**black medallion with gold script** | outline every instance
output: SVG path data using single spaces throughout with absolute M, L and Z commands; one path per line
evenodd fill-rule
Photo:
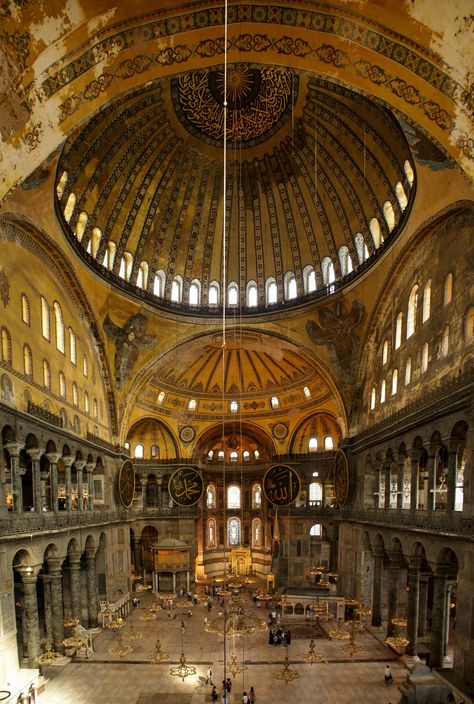
M 181 467 L 172 474 L 169 480 L 168 490 L 171 497 L 176 504 L 185 507 L 191 506 L 197 503 L 203 494 L 204 486 L 203 479 L 196 469 L 188 467 Z
M 263 482 L 264 492 L 269 502 L 276 506 L 286 506 L 291 504 L 297 497 L 300 491 L 301 483 L 298 473 L 291 467 L 284 465 L 275 465 L 266 472 Z
M 133 501 L 135 490 L 135 471 L 132 462 L 129 460 L 125 460 L 120 469 L 118 477 L 118 489 L 120 500 L 124 508 L 130 508 Z
M 335 496 L 338 506 L 342 507 L 346 505 L 349 496 L 350 480 L 348 460 L 345 452 L 339 448 L 336 453 L 334 463 L 334 482 Z

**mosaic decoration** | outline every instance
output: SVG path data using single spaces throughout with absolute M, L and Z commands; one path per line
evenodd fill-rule
M 253 68 L 246 64 L 229 64 L 227 71 L 227 115 L 226 136 L 228 143 L 238 143 L 242 146 L 255 146 L 269 137 L 287 121 L 291 114 L 291 109 L 297 98 L 298 78 L 289 71 L 271 66 Z M 174 107 L 180 120 L 190 132 L 206 142 L 218 146 L 222 145 L 224 124 L 224 68 L 220 67 L 214 70 L 183 74 L 171 82 L 171 90 Z
M 112 322 L 107 313 L 103 324 L 104 330 L 110 339 L 114 342 L 115 346 L 114 371 L 116 384 L 119 389 L 122 388 L 132 371 L 140 351 L 155 346 L 158 339 L 154 336 L 146 334 L 147 320 L 145 316 L 139 313 L 129 317 L 125 324 L 121 327 Z
M 351 373 L 353 361 L 358 348 L 359 339 L 354 330 L 364 317 L 364 306 L 360 301 L 354 300 L 350 311 L 347 311 L 341 303 L 337 303 L 332 308 L 325 306 L 318 311 L 318 321 L 308 320 L 306 327 L 308 335 L 315 344 L 329 344 L 333 349 L 336 363 L 340 366 L 341 370 L 347 374 Z
M 5 308 L 10 301 L 10 286 L 8 278 L 3 268 L 0 271 L 0 298 Z
M 120 500 L 124 508 L 130 508 L 132 504 L 135 491 L 135 471 L 132 463 L 130 460 L 126 460 L 121 467 L 118 478 L 118 489 Z
M 284 465 L 275 465 L 266 472 L 263 481 L 263 486 L 265 495 L 269 502 L 276 506 L 287 506 L 295 501 L 300 491 L 301 483 L 298 473 L 291 467 Z
M 198 471 L 193 468 L 187 467 L 183 467 L 176 470 L 171 476 L 169 480 L 168 490 L 171 497 L 176 504 L 180 506 L 187 507 L 192 506 L 200 500 L 204 490 L 204 485 L 202 477 Z

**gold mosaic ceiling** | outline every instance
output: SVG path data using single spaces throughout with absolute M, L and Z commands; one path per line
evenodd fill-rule
M 259 305 L 264 304 L 267 279 L 276 279 L 279 301 L 283 300 L 285 276 L 290 272 L 295 274 L 298 297 L 304 293 L 304 271 L 309 265 L 315 268 L 317 287 L 323 286 L 322 261 L 328 257 L 333 261 L 336 279 L 342 276 L 338 254 L 342 245 L 347 246 L 355 268 L 359 262 L 353 236 L 362 232 L 369 254 L 376 252 L 368 223 L 376 216 L 385 240 L 391 234 L 383 215 L 383 204 L 390 200 L 397 224 L 404 216 L 394 191 L 399 182 L 410 195 L 403 164 L 412 158 L 405 137 L 394 117 L 383 107 L 350 90 L 308 73 L 284 70 L 272 66 L 239 64 L 229 66 L 227 165 L 225 202 L 222 137 L 223 133 L 223 74 L 221 69 L 186 73 L 152 82 L 111 102 L 65 143 L 57 173 L 57 182 L 63 177 L 58 208 L 64 227 L 72 234 L 81 226 L 81 244 L 102 266 L 109 240 L 117 246 L 111 272 L 118 275 L 122 256 L 131 255 L 130 283 L 140 282 L 140 265 L 147 273 L 146 288 L 152 293 L 156 271 L 166 275 L 163 299 L 170 299 L 173 276 L 182 277 L 182 303 L 187 304 L 191 281 L 199 281 L 201 305 L 207 306 L 210 283 L 222 283 L 223 207 L 226 203 L 226 237 L 227 283 L 236 282 L 244 306 L 248 282 L 257 283 Z M 68 224 L 62 216 L 73 192 L 76 206 L 67 213 Z M 95 245 L 89 245 L 95 231 Z

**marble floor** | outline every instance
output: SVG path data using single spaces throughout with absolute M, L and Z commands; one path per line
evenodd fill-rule
M 219 608 L 217 602 L 209 615 L 205 603 L 199 603 L 188 618 L 186 610 L 160 611 L 155 622 L 142 620 L 153 598 L 147 594 L 125 620 L 122 643 L 134 649 L 121 657 L 115 653 L 118 642 L 117 634 L 104 628 L 94 638 L 94 653 L 88 660 L 72 661 L 64 667 L 52 667 L 43 672 L 48 682 L 38 704 L 204 704 L 210 701 L 211 686 L 206 685 L 206 670 L 211 665 L 216 685 L 220 685 L 224 676 L 224 637 L 204 631 L 204 617 L 216 618 Z M 274 675 L 282 668 L 286 647 L 268 645 L 268 633 L 262 632 L 243 638 L 226 638 L 227 675 L 233 680 L 229 704 L 240 704 L 243 691 L 254 687 L 258 704 L 286 704 L 290 702 L 320 704 L 394 704 L 401 699 L 397 688 L 409 674 L 405 664 L 384 645 L 382 635 L 367 628 L 356 634 L 355 641 L 362 649 L 351 657 L 340 650 L 341 642 L 322 637 L 315 639 L 315 648 L 328 662 L 319 664 L 308 664 L 302 657 L 309 649 L 310 636 L 303 623 L 291 619 L 286 622 L 295 634 L 288 649 L 290 668 L 297 671 L 301 677 L 286 685 Z M 196 673 L 183 680 L 170 674 L 170 668 L 179 664 L 182 642 L 187 664 L 196 668 Z M 160 640 L 162 652 L 169 654 L 169 660 L 156 664 L 148 662 L 148 656 L 154 651 L 157 636 Z M 244 610 L 265 619 L 269 611 L 262 605 L 259 609 L 248 599 Z M 395 680 L 390 687 L 385 687 L 383 671 L 388 662 Z M 234 651 L 238 665 L 245 664 L 245 669 L 233 677 L 230 671 Z M 132 635 L 143 637 L 132 640 L 125 639 L 132 628 Z

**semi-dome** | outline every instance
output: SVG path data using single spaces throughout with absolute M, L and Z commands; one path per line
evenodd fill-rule
M 414 176 L 409 148 L 397 120 L 386 108 L 343 86 L 308 72 L 274 66 L 238 63 L 227 67 L 226 167 L 224 171 L 224 102 L 222 66 L 160 78 L 111 101 L 66 141 L 59 161 L 56 184 L 57 211 L 64 227 L 91 266 L 136 293 L 161 305 L 173 304 L 211 313 L 222 305 L 237 306 L 244 312 L 332 292 L 340 278 L 355 276 L 358 268 L 366 269 L 395 235 L 408 211 Z M 225 231 L 225 269 L 223 245 Z

